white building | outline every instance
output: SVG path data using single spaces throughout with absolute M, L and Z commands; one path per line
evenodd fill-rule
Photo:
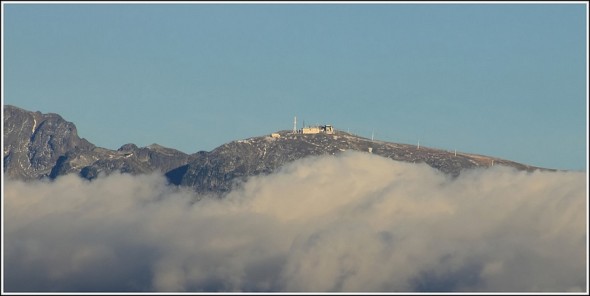
M 324 126 L 319 126 L 303 127 L 300 131 L 300 133 L 305 134 L 317 134 L 321 133 L 330 134 L 334 134 L 334 130 L 332 126 L 330 125 L 322 125 Z
M 304 134 L 316 134 L 320 133 L 320 128 L 316 126 L 312 127 L 304 127 L 301 129 L 301 133 Z

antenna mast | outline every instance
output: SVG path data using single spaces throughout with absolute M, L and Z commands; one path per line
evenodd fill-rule
M 418 141 L 417 149 L 421 148 L 420 147 L 420 141 Z
M 297 120 L 296 119 L 296 115 L 294 118 L 293 133 L 296 133 L 296 124 Z
M 373 141 L 374 139 L 374 131 L 373 129 L 372 134 L 371 140 Z

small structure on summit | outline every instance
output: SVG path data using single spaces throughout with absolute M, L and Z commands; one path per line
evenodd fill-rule
M 316 134 L 321 133 L 330 134 L 334 134 L 334 130 L 332 126 L 330 125 L 324 125 L 322 126 L 315 126 L 303 127 L 300 131 L 300 133 L 305 134 Z
M 293 133 L 304 134 L 317 134 L 321 133 L 330 134 L 334 134 L 335 132 L 334 128 L 330 125 L 326 125 L 314 126 L 303 127 L 300 129 L 296 129 L 297 121 L 296 116 L 294 119 L 293 129 Z

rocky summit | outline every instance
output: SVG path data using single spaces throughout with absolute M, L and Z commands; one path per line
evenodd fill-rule
M 47 177 L 53 179 L 60 175 L 75 173 L 89 179 L 95 178 L 101 172 L 106 174 L 116 171 L 135 174 L 146 173 L 158 170 L 164 173 L 189 162 L 190 156 L 177 150 L 164 147 L 156 144 L 140 148 L 133 144 L 127 144 L 116 150 L 112 150 L 98 147 L 79 137 L 74 124 L 53 113 L 45 114 L 27 111 L 13 106 L 6 105 L 3 112 L 4 116 L 4 173 L 7 177 L 28 180 Z
M 133 144 L 126 144 L 115 150 L 98 147 L 78 136 L 75 125 L 56 114 L 33 112 L 9 105 L 4 105 L 4 133 L 3 137 L 4 155 L 4 175 L 8 178 L 27 180 L 46 178 L 52 179 L 62 175 L 74 173 L 88 179 L 118 171 L 123 173 L 140 174 L 158 171 L 163 173 L 172 184 L 191 187 L 197 192 L 222 194 L 231 190 L 235 183 L 251 176 L 271 173 L 285 164 L 308 156 L 333 155 L 349 150 L 366 152 L 400 161 L 426 164 L 452 176 L 456 176 L 466 169 L 496 165 L 510 166 L 520 170 L 532 171 L 540 168 L 492 157 L 435 149 L 419 146 L 377 141 L 336 130 L 327 131 L 319 129 L 307 134 L 300 132 L 280 131 L 264 136 L 234 141 L 224 144 L 209 152 L 203 151 L 192 154 L 186 154 L 180 151 L 155 144 L 144 147 L 138 147 Z

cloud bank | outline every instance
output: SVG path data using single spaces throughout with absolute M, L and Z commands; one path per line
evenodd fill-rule
M 587 286 L 586 205 L 586 174 L 582 172 L 521 172 L 505 167 L 467 171 L 452 179 L 426 165 L 403 163 L 365 153 L 351 152 L 336 156 L 310 157 L 293 163 L 270 175 L 251 178 L 223 199 L 210 198 L 168 185 L 164 177 L 158 174 L 135 176 L 115 174 L 89 181 L 70 175 L 50 181 L 31 182 L 5 181 L 4 204 L 4 291 L 129 291 L 322 292 L 488 291 L 549 292 L 585 291 Z

